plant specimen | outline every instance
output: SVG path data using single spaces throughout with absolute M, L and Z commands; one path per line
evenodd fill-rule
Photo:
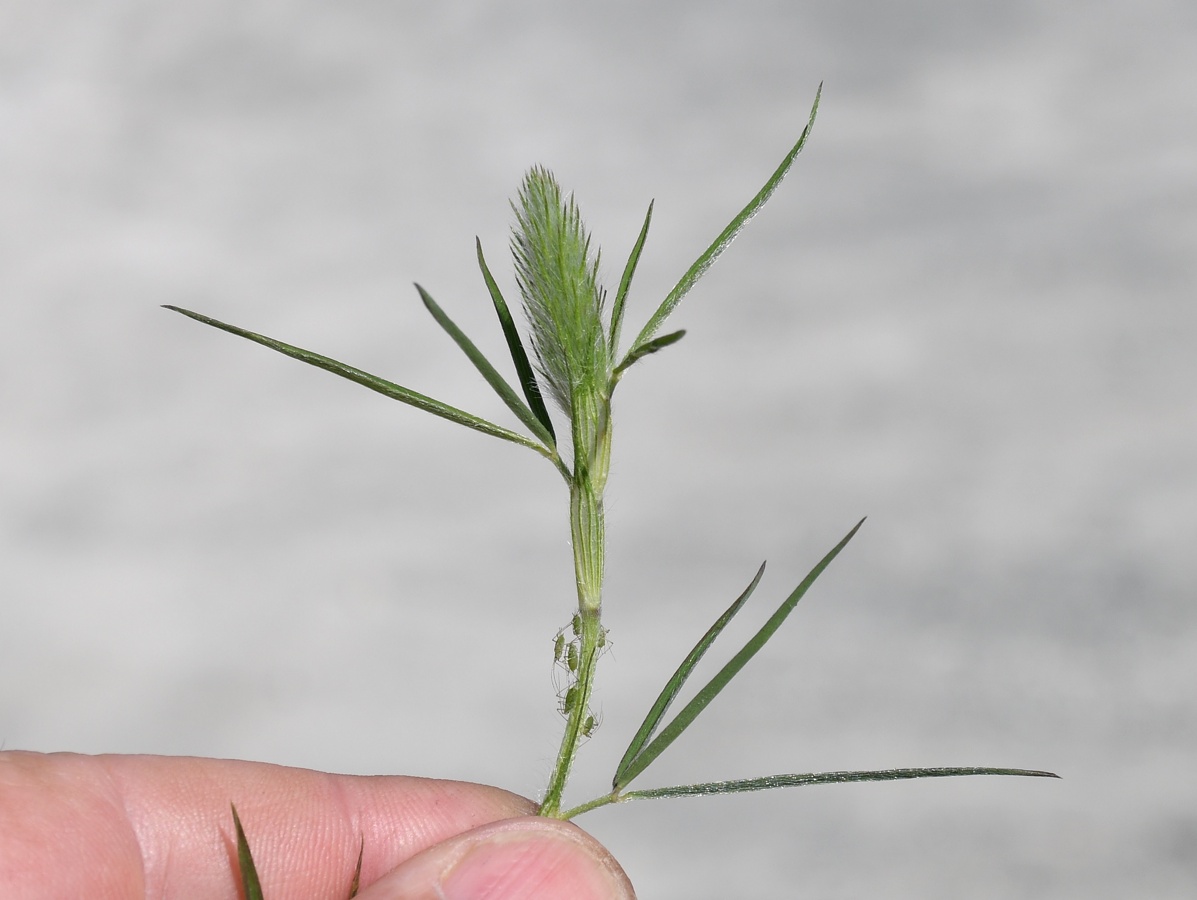
M 627 300 L 653 214 L 651 202 L 611 302 L 599 281 L 599 257 L 572 196 L 565 196 L 550 171 L 536 166 L 528 172 L 512 205 L 515 217 L 510 247 L 532 349 L 531 357 L 477 241 L 477 261 L 504 335 L 519 384 L 518 392 L 419 284 L 415 285 L 422 302 L 527 431 L 515 431 L 327 357 L 174 306 L 166 307 L 350 380 L 409 405 L 540 454 L 556 469 L 568 489 L 570 530 L 577 595 L 571 620 L 553 638 L 553 658 L 565 681 L 558 694 L 558 708 L 565 720 L 562 741 L 538 812 L 565 820 L 605 805 L 639 799 L 751 791 L 812 784 L 990 774 L 1056 777 L 1047 772 L 1004 768 L 927 768 L 768 775 L 749 779 L 632 790 L 629 785 L 669 747 L 775 633 L 814 582 L 860 529 L 862 519 L 822 558 L 744 646 L 667 722 L 667 713 L 704 654 L 753 593 L 764 573 L 763 563 L 743 592 L 705 633 L 667 681 L 618 763 L 609 792 L 571 807 L 563 803 L 564 792 L 581 742 L 595 731 L 600 717 L 590 705 L 597 667 L 608 639 L 602 620 L 605 531 L 603 505 L 612 441 L 612 404 L 616 388 L 632 366 L 682 339 L 684 330 L 658 333 L 680 302 L 778 187 L 807 141 L 818 111 L 821 86 L 802 134 L 761 189 L 691 265 L 621 354 L 620 341 Z M 261 896 L 244 832 L 236 819 L 242 873 L 248 897 Z M 560 440 L 545 399 L 556 405 L 567 426 L 568 442 Z

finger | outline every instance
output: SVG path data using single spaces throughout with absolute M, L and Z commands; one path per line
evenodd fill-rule
M 235 840 L 229 805 L 235 803 L 247 833 L 267 898 L 344 897 L 362 841 L 364 846 L 362 884 L 367 884 L 433 845 L 485 824 L 535 812 L 535 805 L 525 798 L 483 785 L 396 776 L 343 776 L 242 761 L 144 756 L 93 756 L 4 752 L 0 754 L 0 895 L 8 900 L 31 900 L 54 896 L 87 897 L 93 900 L 236 900 L 239 896 Z
M 358 900 L 583 900 L 635 900 L 634 892 L 623 870 L 601 845 L 575 825 L 555 820 L 531 817 L 492 823 L 443 842 L 414 857 L 358 895 Z

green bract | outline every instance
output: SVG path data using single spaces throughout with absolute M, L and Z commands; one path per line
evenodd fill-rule
M 594 732 L 600 717 L 590 706 L 597 662 L 608 641 L 601 619 L 605 537 L 603 507 L 612 436 L 612 395 L 629 367 L 679 340 L 685 332 L 657 333 L 679 303 L 778 187 L 809 137 L 818 109 L 821 86 L 802 134 L 761 189 L 691 265 L 657 307 L 621 357 L 619 345 L 626 303 L 653 215 L 652 203 L 622 273 L 607 321 L 606 293 L 598 280 L 600 251 L 593 247 L 574 198 L 565 196 L 550 171 L 537 166 L 529 171 L 512 206 L 516 218 L 510 246 L 536 364 L 532 365 L 507 303 L 477 242 L 478 264 L 506 341 L 519 388 L 518 392 L 421 286 L 415 286 L 425 306 L 527 431 L 515 431 L 327 357 L 174 306 L 168 308 L 326 370 L 402 402 L 483 433 L 525 446 L 547 458 L 567 483 L 577 602 L 568 627 L 559 629 L 553 639 L 554 665 L 566 682 L 557 689 L 558 708 L 566 720 L 560 748 L 540 808 L 540 815 L 568 819 L 594 808 L 633 799 L 751 791 L 808 784 L 990 774 L 1055 777 L 1048 772 L 1002 768 L 937 768 L 789 774 L 629 791 L 629 786 L 675 741 L 777 631 L 821 573 L 851 540 L 864 521 L 858 522 L 783 601 L 761 627 L 669 721 L 665 717 L 693 671 L 725 627 L 747 602 L 764 575 L 763 564 L 742 594 L 702 636 L 665 685 L 630 742 L 614 773 L 610 792 L 568 809 L 561 801 L 580 743 Z M 567 419 L 572 450 L 570 463 L 560 455 L 557 433 L 544 401 L 547 392 Z M 238 843 L 247 897 L 260 896 L 249 848 L 237 820 Z

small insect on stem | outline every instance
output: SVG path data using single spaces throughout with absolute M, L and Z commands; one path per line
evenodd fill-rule
M 582 623 L 580 614 L 575 614 L 572 619 L 571 624 L 572 631 L 575 637 L 581 636 L 582 627 Z
M 579 697 L 579 693 L 577 685 L 572 685 L 566 692 L 560 710 L 563 715 L 570 715 L 577 705 Z
M 562 662 L 565 644 L 565 637 L 563 632 L 556 635 L 554 643 L 554 662 L 558 663 Z
M 577 672 L 579 665 L 579 649 L 577 643 L 572 643 L 568 644 L 566 662 L 570 672 Z
M 588 738 L 592 736 L 597 724 L 595 717 L 592 715 L 588 715 L 583 724 L 581 731 L 581 735 Z

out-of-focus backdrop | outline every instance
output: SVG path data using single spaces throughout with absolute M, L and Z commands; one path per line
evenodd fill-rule
M 560 732 L 551 674 L 551 636 L 569 618 L 572 593 L 562 483 L 536 454 L 464 430 L 159 308 L 179 304 L 327 354 L 505 423 L 507 412 L 417 302 L 416 279 L 490 352 L 504 350 L 473 255 L 477 234 L 511 299 L 508 201 L 528 165 L 545 163 L 577 197 L 614 283 L 651 197 L 656 219 L 630 301 L 630 331 L 764 180 L 800 132 L 819 81 L 826 85 L 814 136 L 782 189 L 670 320 L 688 338 L 632 371 L 620 387 L 610 496 L 607 616 L 614 646 L 600 677 L 603 725 L 583 753 L 572 797 L 598 794 L 662 679 L 767 556 L 771 565 L 731 649 L 862 514 L 870 521 L 766 650 L 642 780 L 645 785 L 824 769 L 975 764 L 1052 768 L 1064 781 L 981 779 L 828 787 L 607 809 L 581 820 L 621 858 L 644 898 L 1190 898 L 1197 885 L 1197 408 L 1197 10 L 1190 1 L 458 3 L 9 0 L 0 10 L 0 740 L 5 748 L 215 755 L 359 773 L 395 772 L 488 781 L 535 797 L 545 781 Z

